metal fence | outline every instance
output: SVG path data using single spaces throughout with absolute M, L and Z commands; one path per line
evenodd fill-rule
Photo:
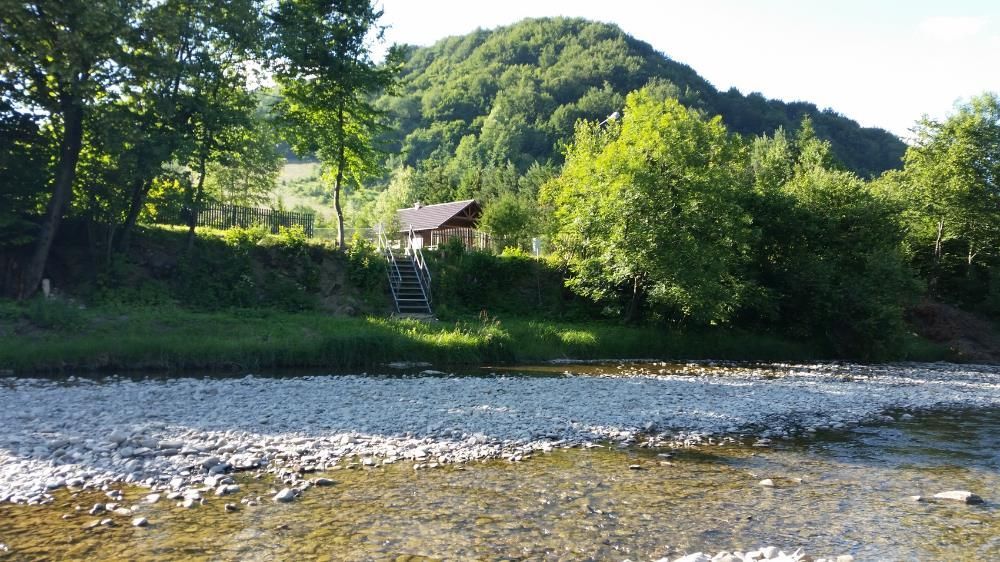
M 492 245 L 490 236 L 484 232 L 470 228 L 455 227 L 436 230 L 431 232 L 431 238 L 430 242 L 432 246 L 439 246 L 451 239 L 459 239 L 466 248 L 472 250 L 490 250 Z
M 277 233 L 280 227 L 290 228 L 297 225 L 302 227 L 306 235 L 310 237 L 314 237 L 314 214 L 292 212 L 263 208 L 244 207 L 233 205 L 212 203 L 205 205 L 198 215 L 197 225 L 220 229 L 228 229 L 237 227 L 246 228 L 253 226 L 263 226 L 269 228 L 272 233 Z

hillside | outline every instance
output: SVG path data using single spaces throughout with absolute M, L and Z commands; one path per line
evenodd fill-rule
M 831 141 L 835 156 L 848 168 L 867 178 L 898 166 L 906 145 L 883 129 L 861 128 L 857 123 L 830 110 L 821 110 L 811 103 L 770 100 L 755 92 L 745 96 L 734 89 L 721 93 L 690 67 L 668 58 L 644 42 L 628 35 L 614 25 L 567 18 L 528 19 L 510 26 L 446 38 L 429 47 L 410 47 L 398 90 L 393 96 L 384 96 L 377 102 L 394 120 L 387 141 L 392 152 L 402 151 L 404 163 L 415 167 L 429 159 L 443 163 L 453 159 L 465 164 L 503 164 L 509 160 L 522 172 L 534 162 L 561 161 L 559 146 L 571 137 L 575 122 L 580 118 L 601 120 L 622 108 L 625 93 L 653 84 L 661 95 L 679 98 L 684 104 L 701 109 L 710 115 L 721 115 L 729 130 L 745 135 L 769 134 L 779 127 L 795 131 L 804 115 L 811 116 L 817 135 Z

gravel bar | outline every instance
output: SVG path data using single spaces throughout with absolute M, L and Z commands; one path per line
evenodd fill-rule
M 54 489 L 108 486 L 128 482 L 158 490 L 178 492 L 217 481 L 225 473 L 244 470 L 303 473 L 357 463 L 360 467 L 411 461 L 416 469 L 488 459 L 521 460 L 534 453 L 603 442 L 664 447 L 678 447 L 737 440 L 754 444 L 868 423 L 887 423 L 931 409 L 1000 407 L 1000 367 L 946 364 L 902 364 L 875 366 L 840 364 L 784 365 L 611 363 L 604 366 L 563 364 L 566 372 L 558 376 L 454 376 L 431 371 L 410 375 L 337 375 L 288 377 L 180 378 L 70 377 L 66 379 L 2 378 L 0 386 L 0 501 L 37 504 L 51 501 Z

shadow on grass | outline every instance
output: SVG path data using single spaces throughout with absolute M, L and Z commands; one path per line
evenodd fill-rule
M 564 358 L 579 359 L 682 359 L 805 360 L 823 358 L 822 352 L 807 343 L 793 342 L 772 336 L 731 330 L 678 332 L 649 327 L 630 327 L 602 323 L 572 324 L 520 318 L 503 319 L 474 318 L 448 322 L 424 322 L 408 319 L 334 317 L 316 312 L 290 313 L 255 309 L 214 312 L 196 312 L 170 307 L 80 309 L 70 313 L 19 311 L 14 304 L 3 304 L 0 321 L 0 368 L 9 374 L 30 372 L 199 370 L 234 371 L 267 368 L 318 368 L 342 370 L 361 369 L 394 361 L 417 361 L 456 366 L 490 363 L 525 363 Z

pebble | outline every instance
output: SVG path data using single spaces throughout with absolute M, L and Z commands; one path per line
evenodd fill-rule
M 236 493 L 240 491 L 240 486 L 235 484 L 225 484 L 219 486 L 215 491 L 215 496 L 223 496 L 232 494 Z
M 773 487 L 776 485 L 775 484 L 772 479 L 768 478 L 766 479 L 760 480 L 759 485 L 765 487 Z
M 149 524 L 148 520 L 144 517 L 138 517 L 133 519 L 131 523 L 133 527 L 145 527 Z
M 9 378 L 0 392 L 0 501 L 37 504 L 52 501 L 54 491 L 68 486 L 107 489 L 129 481 L 176 501 L 185 496 L 171 494 L 213 483 L 206 492 L 228 484 L 225 473 L 234 469 L 270 471 L 282 467 L 330 468 L 352 462 L 371 467 L 407 458 L 416 469 L 494 459 L 522 462 L 535 453 L 606 442 L 668 448 L 727 442 L 734 437 L 754 439 L 758 446 L 824 429 L 882 422 L 888 413 L 957 407 L 972 408 L 1000 406 L 996 381 L 1000 367 L 938 364 L 877 365 L 827 364 L 801 365 L 724 365 L 725 378 L 704 361 L 677 365 L 621 365 L 600 375 L 460 377 L 432 374 L 409 376 L 334 376 L 134 379 L 114 377 L 68 385 L 40 378 Z M 228 406 L 235 403 L 251 405 L 256 415 L 248 416 Z M 162 396 L 195 396 L 198 400 L 163 400 Z M 149 404 L 156 404 L 157 420 L 148 420 Z M 108 500 L 121 503 L 122 495 L 111 492 Z M 704 410 L 735 415 L 701 416 Z M 802 394 L 804 384 L 814 392 Z
M 224 511 L 227 512 L 234 512 L 238 510 L 238 508 L 236 504 L 230 503 L 226 503 L 224 506 Z
M 293 500 L 297 495 L 296 491 L 290 488 L 285 488 L 280 491 L 273 497 L 273 501 L 278 502 L 289 502 Z

